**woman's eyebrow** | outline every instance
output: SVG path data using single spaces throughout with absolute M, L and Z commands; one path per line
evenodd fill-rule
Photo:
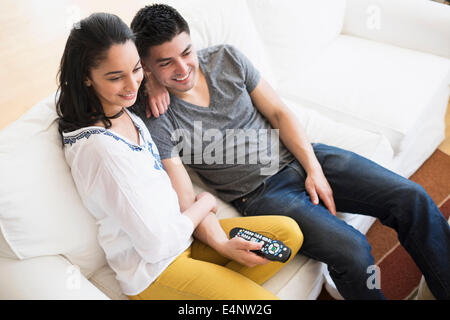
M 112 72 L 105 73 L 104 76 L 106 76 L 114 74 L 122 73 L 124 71 L 110 71 Z
M 108 72 L 103 75 L 106 76 L 114 74 L 119 74 L 123 72 L 124 71 L 110 71 L 112 72 Z M 136 68 L 141 61 L 141 59 L 139 59 L 134 68 Z

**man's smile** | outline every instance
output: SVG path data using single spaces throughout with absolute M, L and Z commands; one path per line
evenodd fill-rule
M 184 83 L 185 82 L 189 79 L 191 74 L 192 74 L 192 70 L 190 70 L 185 76 L 177 77 L 172 79 L 178 82 Z

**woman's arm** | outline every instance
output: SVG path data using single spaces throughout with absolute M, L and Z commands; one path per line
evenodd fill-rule
M 208 215 L 194 231 L 194 236 L 201 241 L 207 244 L 213 248 L 223 256 L 228 258 L 248 267 L 253 267 L 257 265 L 262 265 L 270 262 L 269 260 L 249 251 L 254 250 L 260 250 L 263 244 L 236 237 L 228 240 L 228 238 L 220 225 L 216 215 L 210 212 Z
M 194 229 L 197 230 L 197 228 L 202 222 L 211 212 L 216 210 L 216 201 L 215 197 L 210 194 L 205 192 L 201 194 L 201 198 L 196 198 L 195 202 L 187 209 L 181 213 L 187 216 L 193 221 Z M 194 234 L 195 235 L 195 230 Z
M 251 250 L 258 250 L 262 247 L 258 243 L 247 241 L 241 238 L 234 238 L 229 240 L 223 229 L 221 227 L 215 214 L 210 210 L 201 220 L 194 230 L 194 236 L 199 240 L 213 248 L 223 256 L 250 267 L 257 265 L 268 263 L 270 261 L 249 251 Z M 195 212 L 198 203 L 205 201 L 209 202 L 211 197 L 215 199 L 212 195 L 206 192 L 201 193 L 196 196 L 189 176 L 180 159 L 178 158 L 171 158 L 162 160 L 164 166 L 171 180 L 173 186 L 178 196 L 180 207 L 184 214 L 189 213 L 191 209 Z

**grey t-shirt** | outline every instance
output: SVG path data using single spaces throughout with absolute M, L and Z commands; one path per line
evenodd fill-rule
M 205 76 L 209 88 L 210 107 L 197 106 L 170 94 L 171 103 L 167 111 L 158 118 L 143 119 L 157 146 L 162 159 L 178 157 L 196 172 L 206 185 L 214 189 L 222 200 L 230 202 L 254 190 L 266 179 L 280 170 L 295 158 L 279 140 L 278 130 L 273 129 L 267 119 L 254 107 L 250 95 L 260 81 L 260 74 L 246 57 L 235 48 L 229 45 L 220 45 L 198 51 L 199 65 Z

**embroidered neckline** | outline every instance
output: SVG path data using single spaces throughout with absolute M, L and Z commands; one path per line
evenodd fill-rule
M 94 134 L 102 134 L 104 135 L 113 137 L 116 141 L 120 141 L 124 143 L 129 146 L 131 150 L 136 151 L 142 151 L 142 147 L 140 146 L 134 145 L 130 143 L 124 139 L 120 137 L 108 130 L 103 128 L 86 128 L 81 132 L 75 135 L 71 136 L 66 136 L 63 140 L 65 145 L 68 144 L 71 146 L 77 142 L 77 141 L 82 139 L 84 138 L 89 139 L 90 136 Z
M 64 144 L 70 144 L 71 146 L 79 140 L 84 138 L 88 139 L 92 134 L 102 134 L 113 137 L 117 141 L 121 141 L 126 144 L 134 151 L 141 151 L 143 146 L 136 144 L 132 143 L 127 139 L 125 139 L 110 130 L 101 127 L 91 126 L 92 127 L 81 128 L 82 132 L 79 133 L 73 136 L 64 137 Z M 130 118 L 134 126 L 138 129 L 140 137 L 140 141 L 142 138 L 141 144 L 146 145 L 146 140 L 142 131 L 139 125 L 137 124 L 128 110 L 122 107 L 121 113 L 126 112 Z
M 67 136 L 63 138 L 64 145 L 70 144 L 71 147 L 74 144 L 79 140 L 86 138 L 87 139 L 94 134 L 101 134 L 112 137 L 117 141 L 120 141 L 124 143 L 133 151 L 139 152 L 143 150 L 142 146 L 132 144 L 126 140 L 110 131 L 104 128 L 84 128 L 81 132 L 75 135 Z M 134 124 L 138 130 L 143 143 L 147 150 L 151 153 L 155 160 L 154 167 L 158 170 L 165 170 L 161 160 L 160 155 L 153 150 L 153 144 L 145 139 L 142 130 L 138 124 L 132 119 Z

